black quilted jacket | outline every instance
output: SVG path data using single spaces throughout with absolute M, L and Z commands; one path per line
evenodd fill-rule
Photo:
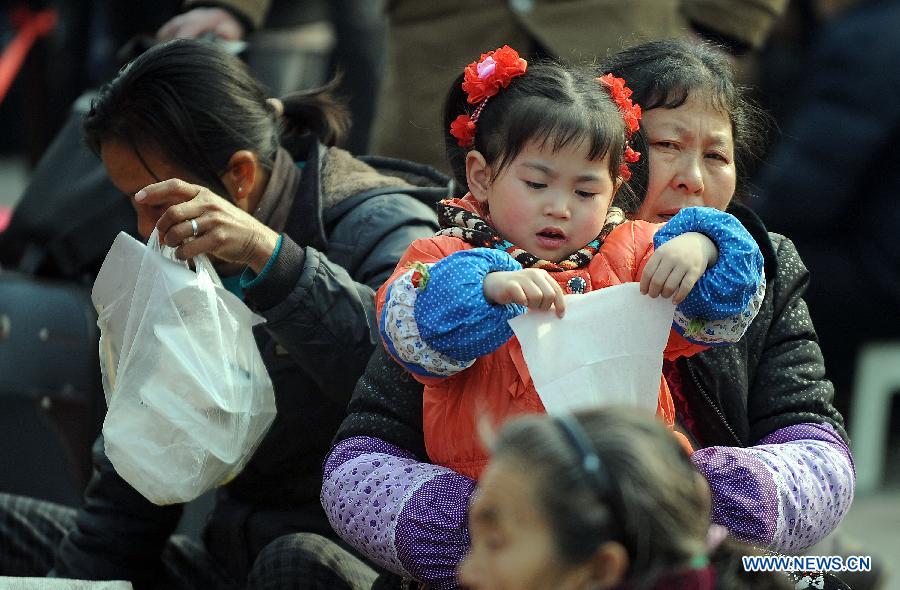
M 757 316 L 742 339 L 734 345 L 709 349 L 692 357 L 679 359 L 677 364 L 682 380 L 683 392 L 698 426 L 698 437 L 702 446 L 749 446 L 775 430 L 797 423 L 830 423 L 846 441 L 843 418 L 832 405 L 833 387 L 825 375 L 825 368 L 814 328 L 802 296 L 808 284 L 809 275 L 792 242 L 782 235 L 767 232 L 761 220 L 749 209 L 734 203 L 728 210 L 738 218 L 756 240 L 764 256 L 767 288 L 764 302 Z

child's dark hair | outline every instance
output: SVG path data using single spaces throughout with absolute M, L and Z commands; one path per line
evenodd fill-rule
M 615 180 L 619 175 L 619 167 L 623 160 L 626 136 L 625 122 L 616 105 L 589 66 L 570 66 L 555 60 L 542 59 L 529 62 L 526 73 L 512 80 L 509 85 L 488 100 L 477 122 L 473 149 L 478 150 L 492 168 L 494 178 L 507 167 L 530 141 L 544 142 L 555 151 L 569 145 L 577 145 L 584 142 L 588 148 L 588 158 L 592 160 L 609 155 L 610 176 Z M 456 181 L 461 187 L 466 187 L 465 157 L 468 150 L 459 146 L 456 139 L 449 132 L 451 122 L 459 115 L 472 113 L 477 105 L 468 104 L 466 94 L 461 87 L 464 77 L 461 73 L 453 83 L 444 105 L 443 125 L 447 155 Z
M 752 166 L 765 149 L 766 134 L 770 119 L 765 112 L 746 97 L 746 90 L 735 83 L 733 69 L 724 53 L 711 44 L 690 42 L 681 38 L 649 42 L 631 47 L 612 55 L 601 64 L 597 71 L 601 73 L 609 72 L 624 79 L 633 92 L 631 97 L 645 112 L 658 108 L 677 108 L 693 96 L 707 100 L 712 106 L 728 116 L 732 124 L 738 184 L 736 193 L 738 197 L 745 197 L 748 190 L 747 182 Z M 647 159 L 643 158 L 634 168 L 635 187 L 646 186 Z M 643 191 L 637 189 L 638 196 L 643 198 Z
M 310 133 L 329 146 L 338 143 L 349 127 L 348 111 L 332 94 L 334 82 L 320 88 L 283 97 L 284 113 L 279 117 L 261 85 L 249 73 L 244 63 L 214 43 L 188 39 L 178 39 L 154 46 L 125 66 L 113 80 L 102 87 L 83 123 L 85 141 L 94 152 L 99 153 L 101 144 L 110 140 L 123 141 L 134 148 L 140 158 L 140 149 L 155 149 L 172 162 L 191 172 L 207 187 L 226 197 L 227 193 L 220 179 L 231 156 L 237 151 L 244 149 L 255 152 L 265 170 L 271 170 L 277 150 L 284 136 Z
M 603 542 L 614 541 L 623 544 L 630 558 L 625 581 L 633 588 L 653 588 L 667 572 L 688 567 L 693 561 L 706 557 L 711 503 L 707 485 L 677 440 L 656 418 L 622 407 L 578 413 L 573 417 L 602 463 L 603 486 L 584 468 L 584 456 L 558 419 L 545 416 L 526 416 L 510 421 L 501 431 L 493 445 L 493 458 L 514 461 L 535 478 L 538 507 L 553 530 L 558 558 L 572 565 L 579 565 L 589 559 Z M 768 585 L 756 586 L 753 579 L 734 574 L 741 550 L 730 544 L 715 551 L 712 557 L 718 575 L 717 588 L 747 589 L 759 587 L 781 588 L 774 576 L 764 576 Z

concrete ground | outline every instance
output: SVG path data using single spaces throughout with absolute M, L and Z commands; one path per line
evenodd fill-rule
M 871 555 L 884 564 L 887 575 L 884 585 L 881 590 L 900 590 L 900 486 L 882 489 L 879 493 L 866 497 L 857 498 L 842 526 L 847 538 L 856 542 L 860 548 L 859 554 Z
M 842 526 L 847 537 L 858 542 L 860 546 L 860 553 L 879 557 L 886 566 L 894 571 L 881 590 L 900 590 L 900 425 L 893 424 L 892 449 L 887 464 L 886 482 L 880 491 L 867 497 L 858 497 Z M 0 156 L 0 207 L 11 207 L 15 205 L 27 181 L 27 166 L 21 158 Z
M 892 424 L 893 433 L 890 440 L 886 464 L 885 480 L 881 488 L 873 495 L 856 497 L 853 505 L 842 526 L 846 538 L 857 543 L 860 549 L 860 554 L 869 555 L 879 559 L 885 566 L 887 577 L 881 590 L 900 590 L 900 424 Z

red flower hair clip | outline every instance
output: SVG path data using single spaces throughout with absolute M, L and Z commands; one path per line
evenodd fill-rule
M 631 101 L 632 90 L 625 85 L 625 80 L 609 73 L 598 78 L 599 82 L 606 88 L 619 110 L 626 124 L 626 136 L 624 160 L 620 167 L 620 174 L 624 180 L 628 181 L 632 175 L 627 163 L 635 163 L 639 161 L 641 153 L 631 149 L 630 140 L 634 133 L 639 130 L 639 125 L 642 115 L 641 107 Z
M 457 117 L 450 125 L 450 132 L 460 147 L 469 148 L 473 146 L 477 121 L 488 99 L 497 94 L 501 89 L 509 86 L 511 80 L 524 74 L 527 69 L 527 61 L 520 57 L 518 53 L 507 44 L 499 49 L 482 54 L 478 60 L 467 65 L 464 71 L 464 80 L 461 87 L 467 94 L 467 103 L 478 105 L 472 115 L 464 114 Z

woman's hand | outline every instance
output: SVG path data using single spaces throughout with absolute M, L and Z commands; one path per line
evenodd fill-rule
M 655 298 L 660 295 L 666 298 L 674 295 L 673 302 L 677 304 L 684 300 L 705 270 L 714 265 L 718 258 L 718 250 L 714 242 L 704 235 L 696 232 L 687 232 L 670 240 L 658 248 L 648 261 L 641 276 L 640 287 L 641 292 Z
M 176 38 L 196 38 L 205 33 L 212 32 L 217 36 L 230 41 L 240 41 L 244 35 L 244 26 L 229 10 L 214 8 L 195 8 L 174 17 L 161 26 L 156 35 L 158 41 L 164 41 Z
M 135 202 L 148 205 L 170 205 L 157 222 L 161 242 L 176 249 L 176 256 L 181 259 L 189 259 L 201 254 L 207 254 L 221 260 L 249 267 L 256 273 L 260 273 L 274 251 L 278 238 L 278 234 L 235 205 L 205 188 L 177 179 L 169 179 L 146 187 L 135 194 Z
M 543 269 L 530 268 L 516 271 L 501 271 L 488 273 L 484 280 L 483 291 L 486 298 L 491 302 L 503 305 L 514 303 L 533 309 L 549 310 L 553 306 L 558 317 L 563 318 L 565 310 L 564 292 L 558 283 Z

